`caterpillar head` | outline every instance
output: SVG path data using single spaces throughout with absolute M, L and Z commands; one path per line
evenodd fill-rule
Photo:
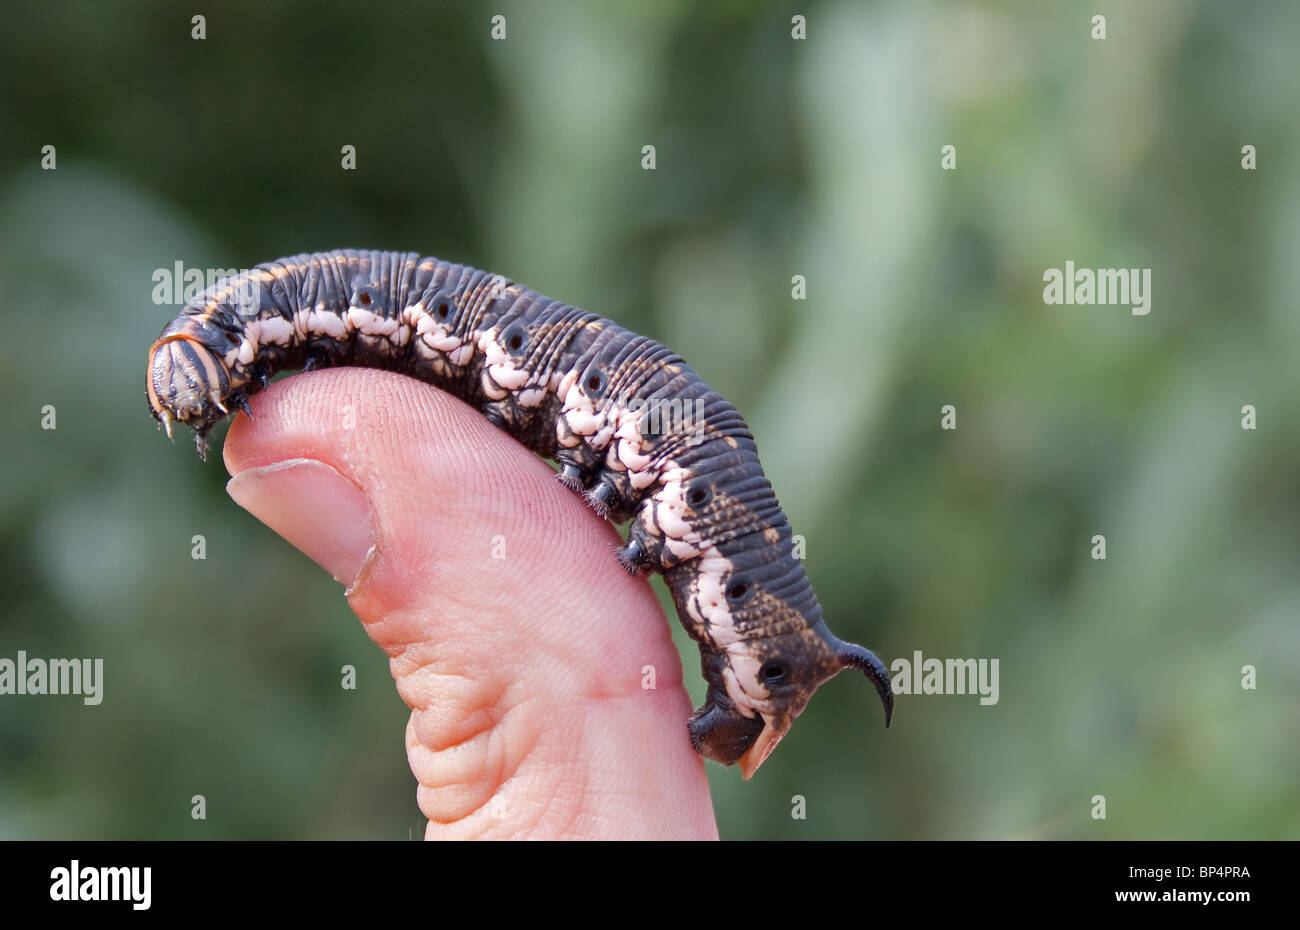
M 798 624 L 789 632 L 759 639 L 738 641 L 718 651 L 704 651 L 704 675 L 709 684 L 706 702 L 688 724 L 692 744 L 701 754 L 727 765 L 738 763 L 748 780 L 776 747 L 819 686 L 846 668 L 860 669 L 875 686 L 884 707 L 886 727 L 891 723 L 894 700 L 887 670 L 877 656 L 866 648 L 838 640 L 819 618 L 814 625 Z
M 231 374 L 223 353 L 231 352 L 232 342 L 225 329 L 216 324 L 210 316 L 182 316 L 168 326 L 150 348 L 147 367 L 146 392 L 153 417 L 161 422 L 170 437 L 173 421 L 188 426 L 195 431 L 197 448 L 202 456 L 206 451 L 205 435 L 217 421 L 230 412 L 226 404 L 231 395 Z

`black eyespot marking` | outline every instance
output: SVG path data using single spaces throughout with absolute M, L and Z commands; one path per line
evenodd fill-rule
M 692 745 L 704 755 L 752 774 L 821 681 L 850 666 L 864 672 L 882 697 L 888 724 L 894 703 L 887 670 L 874 653 L 831 636 L 801 565 L 788 548 L 791 530 L 761 469 L 752 437 L 739 413 L 666 347 L 597 316 L 481 271 L 410 253 L 341 250 L 282 259 L 229 279 L 193 298 L 150 347 L 146 391 L 152 414 L 170 432 L 176 423 L 193 429 L 201 452 L 215 423 L 241 408 L 282 369 L 359 365 L 396 371 L 452 393 L 534 452 L 557 461 L 560 481 L 615 524 L 633 519 L 626 546 L 610 550 L 631 574 L 663 572 L 683 624 L 701 650 L 707 700 L 687 726 Z M 727 677 L 738 654 L 757 664 L 760 683 L 771 689 L 760 708 Z M 252 321 L 264 325 L 252 356 L 226 366 L 235 346 L 254 344 L 244 328 Z M 285 324 L 307 309 L 315 321 L 306 333 Z M 569 386 L 597 403 L 569 405 Z M 380 323 L 361 329 L 348 311 Z M 496 366 L 499 348 L 510 354 L 513 364 Z M 424 308 L 414 320 L 394 308 Z
M 521 324 L 515 323 L 510 326 L 502 333 L 500 341 L 510 353 L 518 355 L 526 347 L 528 339 L 526 328 Z
M 356 287 L 354 299 L 355 305 L 364 308 L 371 308 L 372 306 L 381 304 L 380 296 L 378 286 L 371 282 Z
M 733 604 L 739 604 L 747 600 L 752 593 L 753 588 L 749 583 L 742 581 L 738 581 L 730 583 L 726 590 L 727 599 Z

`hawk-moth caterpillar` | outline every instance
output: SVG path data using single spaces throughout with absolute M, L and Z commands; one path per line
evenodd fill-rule
M 707 700 L 688 722 L 690 742 L 699 753 L 727 765 L 739 762 L 746 779 L 753 775 L 821 684 L 848 666 L 863 671 L 880 694 L 888 727 L 894 702 L 887 671 L 875 654 L 832 635 L 799 559 L 793 554 L 791 529 L 760 466 L 754 440 L 739 412 L 666 347 L 606 320 L 485 272 L 413 253 L 341 250 L 283 258 L 224 279 L 190 301 L 149 349 L 146 392 L 152 413 L 170 433 L 174 421 L 192 427 L 200 454 L 206 453 L 206 435 L 217 421 L 239 408 L 279 370 L 344 365 L 379 367 L 416 377 L 461 398 L 530 449 L 559 463 L 558 478 L 616 523 L 631 520 L 627 543 L 616 554 L 630 573 L 663 572 L 685 630 L 699 644 Z

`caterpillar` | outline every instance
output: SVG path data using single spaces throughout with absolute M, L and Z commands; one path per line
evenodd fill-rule
M 786 733 L 818 687 L 845 668 L 859 669 L 875 685 L 889 724 L 895 703 L 886 669 L 874 652 L 834 637 L 792 545 L 792 531 L 759 462 L 755 441 L 741 415 L 668 348 L 602 318 L 480 270 L 413 253 L 339 250 L 280 259 L 224 279 L 191 300 L 163 330 L 148 352 L 146 392 L 150 410 L 170 436 L 174 422 L 192 427 L 201 457 L 213 425 L 248 401 L 277 371 L 348 365 L 378 367 L 414 376 L 462 399 L 531 450 L 558 463 L 558 478 L 614 523 L 632 522 L 617 558 L 630 574 L 663 573 L 682 625 L 699 647 L 707 698 L 686 724 L 695 751 L 751 777 Z

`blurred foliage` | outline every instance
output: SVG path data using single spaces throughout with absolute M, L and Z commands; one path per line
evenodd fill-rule
M 407 248 L 497 270 L 670 344 L 748 416 L 833 628 L 883 655 L 999 658 L 1001 699 L 903 696 L 887 733 L 869 687 L 847 675 L 826 686 L 753 782 L 709 766 L 721 831 L 730 838 L 1295 838 L 1300 832 L 1299 367 L 1300 175 L 1297 171 L 1300 5 L 1284 2 L 1009 3 L 529 3 L 227 3 L 207 8 L 207 40 L 191 41 L 191 10 L 171 4 L 11 3 L 0 43 L 0 357 L 1 655 L 103 656 L 106 701 L 0 696 L 0 838 L 421 837 L 423 828 L 401 740 L 407 711 L 334 582 L 226 498 L 223 469 L 161 439 L 144 410 L 144 350 L 175 309 L 151 303 L 154 268 L 239 267 L 308 249 Z M 1044 305 L 1041 274 L 1070 258 L 1081 267 L 1151 267 L 1154 298 L 1147 318 L 1118 307 Z M 340 692 L 337 669 L 357 665 L 361 690 Z M 702 697 L 694 649 L 681 642 L 695 699 Z M 187 818 L 191 794 L 208 795 L 208 822 Z M 508 40 L 489 40 L 489 16 L 507 15 Z M 358 146 L 358 171 L 339 170 L 342 145 Z M 791 14 L 807 15 L 808 40 L 790 40 Z M 1107 535 L 1109 559 L 1088 558 L 1092 534 Z M 1091 14 L 1108 16 L 1106 41 L 1089 39 Z M 959 429 L 939 430 L 942 405 L 957 406 Z M 1243 404 L 1259 408 L 1259 430 L 1240 429 Z M 791 301 L 791 275 L 807 276 L 808 300 Z M 57 146 L 57 171 L 40 170 L 41 146 Z M 1088 817 L 1093 794 L 1107 796 L 1108 820 Z M 641 170 L 641 146 L 657 145 L 657 171 Z M 957 146 L 958 170 L 939 169 L 944 144 Z M 207 536 L 207 561 L 189 558 L 194 533 Z M 1258 147 L 1259 170 L 1241 170 L 1244 144 Z M 1241 689 L 1244 664 L 1258 667 L 1258 691 Z M 45 404 L 57 407 L 58 430 L 39 428 Z M 791 796 L 807 798 L 807 821 L 791 819 Z

